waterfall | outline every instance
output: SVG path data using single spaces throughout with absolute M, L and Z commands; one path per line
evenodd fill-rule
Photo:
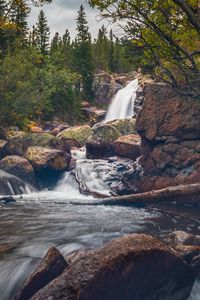
M 117 119 L 123 119 L 128 118 L 133 116 L 134 108 L 134 102 L 136 98 L 136 94 L 138 87 L 138 79 L 134 79 L 136 80 L 131 81 L 127 86 L 117 92 L 110 105 L 106 116 L 105 121 L 106 122 Z

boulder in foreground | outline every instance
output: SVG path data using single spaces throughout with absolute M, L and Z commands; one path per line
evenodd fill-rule
M 62 255 L 55 247 L 51 247 L 35 271 L 28 279 L 24 286 L 18 295 L 16 299 L 19 300 L 27 300 L 31 298 L 36 292 L 46 285 L 55 278 L 59 276 L 64 270 L 68 265 L 66 261 Z
M 128 134 L 130 135 L 123 136 L 118 138 L 118 139 L 115 143 L 115 151 L 116 155 L 126 157 L 135 160 L 140 156 L 140 146 L 141 140 L 139 136 L 134 134 Z
M 153 237 L 143 234 L 134 234 L 120 238 L 109 243 L 103 248 L 81 257 L 77 260 L 57 278 L 33 296 L 32 300 L 46 299 L 57 300 L 113 300 L 186 300 L 190 295 L 194 282 L 194 275 L 190 267 L 179 258 L 172 253 L 167 246 Z

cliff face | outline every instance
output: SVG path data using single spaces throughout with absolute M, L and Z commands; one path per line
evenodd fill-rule
M 200 100 L 181 96 L 177 91 L 168 86 L 163 84 L 147 83 L 143 89 L 144 97 L 144 103 L 143 107 L 139 112 L 136 125 L 138 133 L 140 134 L 142 139 L 141 150 L 142 155 L 140 159 L 140 163 L 144 169 L 143 177 L 139 184 L 139 191 L 147 191 L 162 188 L 179 184 L 195 183 L 200 181 Z

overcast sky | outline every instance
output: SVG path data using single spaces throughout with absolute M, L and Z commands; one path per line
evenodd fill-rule
M 73 38 L 76 34 L 76 24 L 77 12 L 81 4 L 83 4 L 86 12 L 91 34 L 92 34 L 93 39 L 96 35 L 99 27 L 103 25 L 103 22 L 107 25 L 106 21 L 103 21 L 99 22 L 98 12 L 90 7 L 86 2 L 86 0 L 53 0 L 51 4 L 43 6 L 43 9 L 48 19 L 48 23 L 50 27 L 51 33 L 51 37 L 56 32 L 63 34 L 68 28 Z M 37 8 L 33 7 L 31 12 L 30 19 L 30 24 L 31 26 L 36 23 L 37 17 L 41 8 Z

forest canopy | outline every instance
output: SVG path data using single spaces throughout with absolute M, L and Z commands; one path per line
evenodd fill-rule
M 97 7 L 105 18 L 109 18 L 112 22 L 123 21 L 121 25 L 124 29 L 128 38 L 131 40 L 133 57 L 134 63 L 145 72 L 151 74 L 160 79 L 171 83 L 176 86 L 181 82 L 185 82 L 189 83 L 193 80 L 199 78 L 200 70 L 200 53 L 199 49 L 200 45 L 200 10 L 199 1 L 195 0 L 168 0 L 164 1 L 160 0 L 106 0 L 90 0 L 89 2 L 93 7 Z

